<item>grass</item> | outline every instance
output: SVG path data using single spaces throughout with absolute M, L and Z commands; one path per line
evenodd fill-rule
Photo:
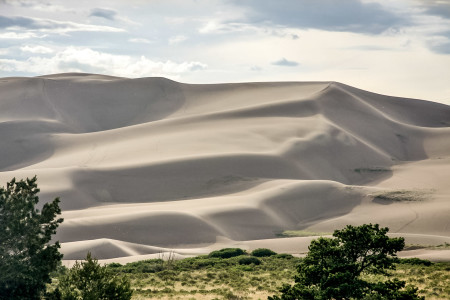
M 424 201 L 432 192 L 433 191 L 423 190 L 395 190 L 393 191 L 384 191 L 372 194 L 374 200 L 379 200 L 397 202 L 403 202 Z
M 278 237 L 302 237 L 317 236 L 321 236 L 330 235 L 333 233 L 327 232 L 315 232 L 303 230 L 287 230 L 275 235 Z
M 264 299 L 277 292 L 279 287 L 284 283 L 290 283 L 296 271 L 295 267 L 301 260 L 290 255 L 278 255 L 257 258 L 262 262 L 258 265 L 252 264 L 241 264 L 244 258 L 249 259 L 248 254 L 224 259 L 206 256 L 200 256 L 193 258 L 188 258 L 173 262 L 171 269 L 166 269 L 160 260 L 150 260 L 128 264 L 124 266 L 115 265 L 112 269 L 116 272 L 126 274 L 129 278 L 134 289 L 133 299 Z M 137 270 L 149 270 L 148 274 Z
M 411 250 L 422 249 L 441 250 L 449 250 L 450 248 L 450 243 L 445 242 L 444 244 L 435 245 L 431 245 L 413 244 L 406 244 L 404 250 Z
M 363 173 L 377 173 L 390 172 L 391 170 L 392 169 L 381 167 L 367 167 L 363 168 L 355 168 L 353 171 L 360 174 Z
M 286 254 L 279 254 L 267 257 L 259 257 L 260 265 L 253 264 L 247 265 L 238 263 L 244 258 L 248 258 L 248 254 L 227 258 L 222 258 L 206 256 L 200 256 L 170 262 L 157 259 L 136 262 L 125 265 L 113 264 L 108 266 L 112 271 L 128 277 L 134 290 L 133 299 L 266 299 L 270 295 L 277 294 L 280 287 L 284 284 L 292 284 L 296 272 L 296 267 L 302 259 Z M 391 272 L 394 277 L 419 287 L 422 295 L 429 299 L 450 299 L 450 263 L 437 263 L 429 264 L 419 259 L 408 259 L 397 265 L 397 270 Z M 378 280 L 381 278 L 366 278 Z

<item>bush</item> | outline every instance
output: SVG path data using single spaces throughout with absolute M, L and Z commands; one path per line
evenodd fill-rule
M 106 299 L 127 300 L 131 299 L 132 294 L 132 290 L 130 286 L 130 282 L 124 277 L 117 277 L 107 268 L 109 267 L 99 265 L 97 260 L 92 258 L 90 253 L 88 253 L 85 261 L 80 263 L 76 262 L 74 266 L 64 275 L 60 278 L 59 283 L 56 289 L 52 294 L 53 298 L 59 298 L 63 300 L 88 299 Z
M 431 266 L 433 263 L 431 261 L 427 260 L 425 260 L 417 258 L 406 258 L 404 259 L 400 259 L 398 263 L 403 264 L 418 265 Z
M 239 259 L 238 263 L 241 265 L 251 265 L 249 264 L 260 265 L 261 263 L 261 262 L 258 258 L 250 256 L 246 256 Z
M 276 255 L 277 253 L 269 249 L 265 248 L 260 248 L 253 250 L 251 253 L 252 256 L 259 257 L 266 257 Z
M 225 248 L 223 249 L 211 252 L 209 255 L 209 257 L 228 258 L 229 258 L 246 254 L 247 253 L 243 250 L 239 248 Z
M 280 253 L 282 254 L 277 254 L 273 256 L 274 258 L 285 259 L 293 259 L 294 257 L 294 256 L 290 254 Z

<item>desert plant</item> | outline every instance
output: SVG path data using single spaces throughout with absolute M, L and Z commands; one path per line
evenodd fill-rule
M 79 262 L 77 261 L 73 267 L 64 275 L 59 279 L 59 283 L 54 293 L 59 293 L 62 300 L 75 300 L 79 299 L 88 300 L 106 300 L 110 299 L 125 300 L 131 299 L 132 293 L 128 279 L 124 277 L 118 277 L 111 273 L 107 266 L 101 266 L 96 259 L 92 257 L 91 253 L 88 253 L 85 261 Z
M 223 249 L 211 252 L 209 255 L 209 257 L 228 258 L 229 258 L 246 254 L 247 253 L 243 250 L 239 248 L 225 248 Z
M 257 265 L 261 264 L 261 262 L 258 258 L 250 256 L 244 256 L 238 260 L 238 263 L 241 265 L 248 265 L 252 264 Z
M 278 254 L 277 253 L 269 249 L 265 248 L 260 248 L 253 250 L 251 253 L 252 256 L 259 257 L 266 257 L 274 255 Z

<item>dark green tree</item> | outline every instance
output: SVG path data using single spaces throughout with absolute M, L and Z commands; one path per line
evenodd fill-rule
M 295 278 L 295 282 L 293 286 L 286 285 L 281 289 L 282 295 L 269 297 L 269 300 L 312 299 L 395 299 L 399 300 L 416 299 L 424 299 L 417 295 L 417 288 L 411 287 L 405 288 L 405 282 L 397 280 L 390 280 L 382 282 L 367 282 L 360 276 L 364 274 L 380 274 L 389 275 L 387 271 L 395 268 L 395 264 L 398 260 L 396 253 L 404 248 L 404 238 L 391 238 L 387 237 L 388 228 L 380 228 L 378 224 L 366 224 L 361 226 L 354 226 L 348 225 L 345 229 L 335 231 L 332 238 L 321 238 L 312 241 L 307 255 L 298 267 L 298 274 Z
M 75 264 L 66 274 L 59 278 L 59 283 L 57 288 L 53 294 L 58 294 L 58 297 L 63 300 L 75 300 L 79 299 L 88 300 L 107 300 L 111 299 L 118 300 L 127 300 L 131 299 L 132 291 L 129 280 L 125 277 L 120 277 L 115 275 L 105 266 L 101 266 L 96 259 L 92 257 L 91 253 L 88 253 L 85 261 L 79 262 L 77 261 Z
M 46 284 L 51 282 L 50 273 L 56 269 L 62 258 L 62 254 L 59 253 L 60 243 L 49 244 L 52 236 L 63 219 L 55 217 L 61 213 L 58 198 L 44 205 L 41 212 L 35 207 L 39 200 L 38 194 L 39 190 L 36 183 L 36 176 L 31 179 L 17 181 L 13 179 L 7 184 L 6 188 L 0 186 L 0 299 L 39 299 L 46 288 Z

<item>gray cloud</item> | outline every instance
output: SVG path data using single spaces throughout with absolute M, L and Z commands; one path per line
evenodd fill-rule
M 32 30 L 52 31 L 59 32 L 87 31 L 112 32 L 121 32 L 125 30 L 117 28 L 106 26 L 101 26 L 95 25 L 83 24 L 72 22 L 54 21 L 56 20 L 43 19 L 24 17 L 9 17 L 0 15 L 0 28 L 10 29 L 16 27 Z
M 31 28 L 37 27 L 34 20 L 30 18 L 20 17 L 9 17 L 1 16 L 0 14 L 0 28 L 5 28 L 18 26 L 16 27 Z
M 299 65 L 299 63 L 294 61 L 290 61 L 285 58 L 283 58 L 279 60 L 272 63 L 273 65 L 284 66 L 290 67 L 294 67 Z
M 425 13 L 433 15 L 435 15 L 450 19 L 450 2 L 439 1 L 437 0 L 422 0 L 421 2 L 421 6 L 425 9 Z
M 229 0 L 234 4 L 240 6 L 245 6 L 249 12 L 247 16 L 250 23 L 270 23 L 285 26 L 300 28 L 313 28 L 331 31 L 343 31 L 374 34 L 378 34 L 392 27 L 399 25 L 405 25 L 407 20 L 386 10 L 378 3 L 364 3 L 359 0 L 342 0 L 338 1 L 334 0 L 280 0 L 276 1 L 270 0 L 249 0 L 245 1 Z
M 88 16 L 93 16 L 102 18 L 113 21 L 116 18 L 117 12 L 111 9 L 101 8 L 94 8 L 93 10 L 92 8 L 90 15 Z
M 448 32 L 443 32 L 439 34 L 440 39 L 439 41 L 429 42 L 429 46 L 431 49 L 433 51 L 440 54 L 450 54 L 450 31 L 446 31 Z

